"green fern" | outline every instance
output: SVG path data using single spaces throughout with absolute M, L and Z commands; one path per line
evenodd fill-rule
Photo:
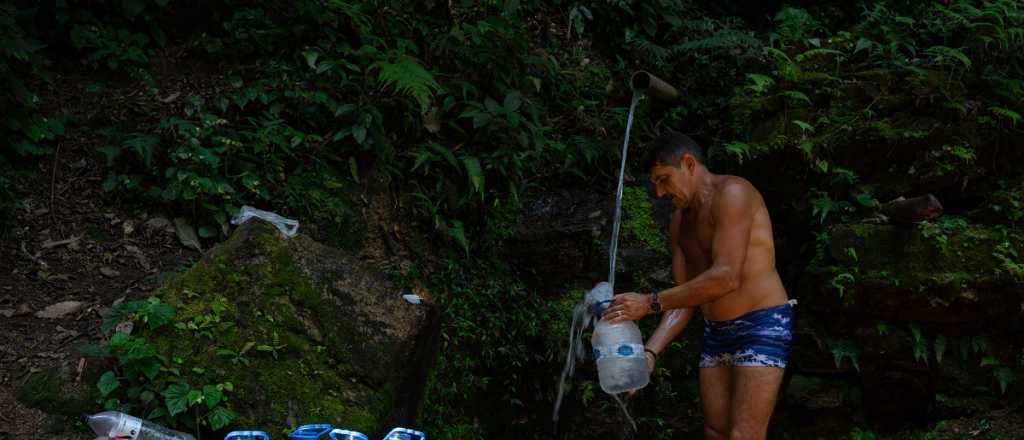
M 825 55 L 834 55 L 839 58 L 844 58 L 845 54 L 840 51 L 832 49 L 820 48 L 816 48 L 804 52 L 796 56 L 796 61 L 799 62 L 812 58 Z
M 412 97 L 418 102 L 424 113 L 429 107 L 430 101 L 433 96 L 440 88 L 433 75 L 416 60 L 411 57 L 403 55 L 398 58 L 395 63 L 379 62 L 380 71 L 378 80 L 384 87 L 392 87 L 396 93 Z
M 750 90 L 759 95 L 763 93 L 769 89 L 775 82 L 772 78 L 764 75 L 756 74 L 748 74 L 747 77 L 751 80 L 753 84 L 745 86 Z
M 809 105 L 811 104 L 809 97 L 805 94 L 798 91 L 794 91 L 785 91 L 779 94 L 791 100 L 798 102 L 802 102 Z
M 936 59 L 937 62 L 947 64 L 955 64 L 950 62 L 955 60 L 965 68 L 969 69 L 972 64 L 970 58 L 959 49 L 942 46 L 934 46 L 925 50 L 925 54 L 929 55 Z
M 992 113 L 1004 119 L 1009 119 L 1014 127 L 1017 123 L 1021 121 L 1022 117 L 1018 112 L 1002 107 L 994 106 L 989 108 Z

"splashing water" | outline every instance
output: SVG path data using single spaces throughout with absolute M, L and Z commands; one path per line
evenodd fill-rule
M 557 423 L 563 396 L 566 379 L 574 373 L 576 361 L 585 359 L 582 333 L 596 316 L 592 315 L 584 299 L 575 307 L 569 334 L 569 348 L 559 384 L 552 420 Z M 623 196 L 624 176 L 631 129 L 633 122 L 633 116 L 637 102 L 644 96 L 640 93 L 634 92 L 628 114 L 617 190 L 612 233 L 609 248 L 609 269 L 608 282 L 614 291 L 615 272 L 619 233 L 621 221 L 621 205 Z M 612 394 L 615 399 L 636 432 L 636 424 L 630 416 L 626 407 L 618 395 Z

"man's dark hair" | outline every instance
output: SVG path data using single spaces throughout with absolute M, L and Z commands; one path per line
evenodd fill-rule
M 642 166 L 645 171 L 650 171 L 656 164 L 668 165 L 678 167 L 680 159 L 686 154 L 690 154 L 696 158 L 699 163 L 705 163 L 705 159 L 703 149 L 691 138 L 681 133 L 672 130 L 668 130 L 662 133 L 649 143 L 649 149 L 643 159 Z

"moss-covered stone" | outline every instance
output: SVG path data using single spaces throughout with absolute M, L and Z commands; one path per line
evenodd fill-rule
M 433 306 L 405 304 L 396 288 L 372 270 L 360 266 L 352 255 L 321 245 L 304 236 L 285 239 L 271 226 L 259 220 L 244 223 L 229 239 L 212 250 L 190 270 L 160 288 L 154 293 L 177 310 L 174 328 L 147 335 L 159 352 L 179 361 L 183 367 L 202 366 L 204 383 L 233 382 L 234 392 L 228 393 L 229 405 L 239 417 L 231 426 L 258 427 L 272 433 L 284 431 L 289 415 L 300 423 L 328 423 L 378 435 L 393 424 L 414 424 L 422 394 L 423 382 L 432 362 L 438 329 L 437 312 Z
M 652 215 L 652 205 L 645 190 L 638 187 L 629 187 L 624 189 L 622 203 L 623 218 L 622 229 L 624 238 L 635 240 L 639 242 L 646 248 L 650 250 L 663 252 L 667 250 L 664 231 L 658 229 Z

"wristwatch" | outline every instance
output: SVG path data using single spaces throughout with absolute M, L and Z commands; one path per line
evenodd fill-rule
M 660 305 L 658 294 L 660 293 L 656 291 L 651 294 L 651 299 L 650 308 L 652 312 L 656 314 L 662 312 L 661 303 Z

